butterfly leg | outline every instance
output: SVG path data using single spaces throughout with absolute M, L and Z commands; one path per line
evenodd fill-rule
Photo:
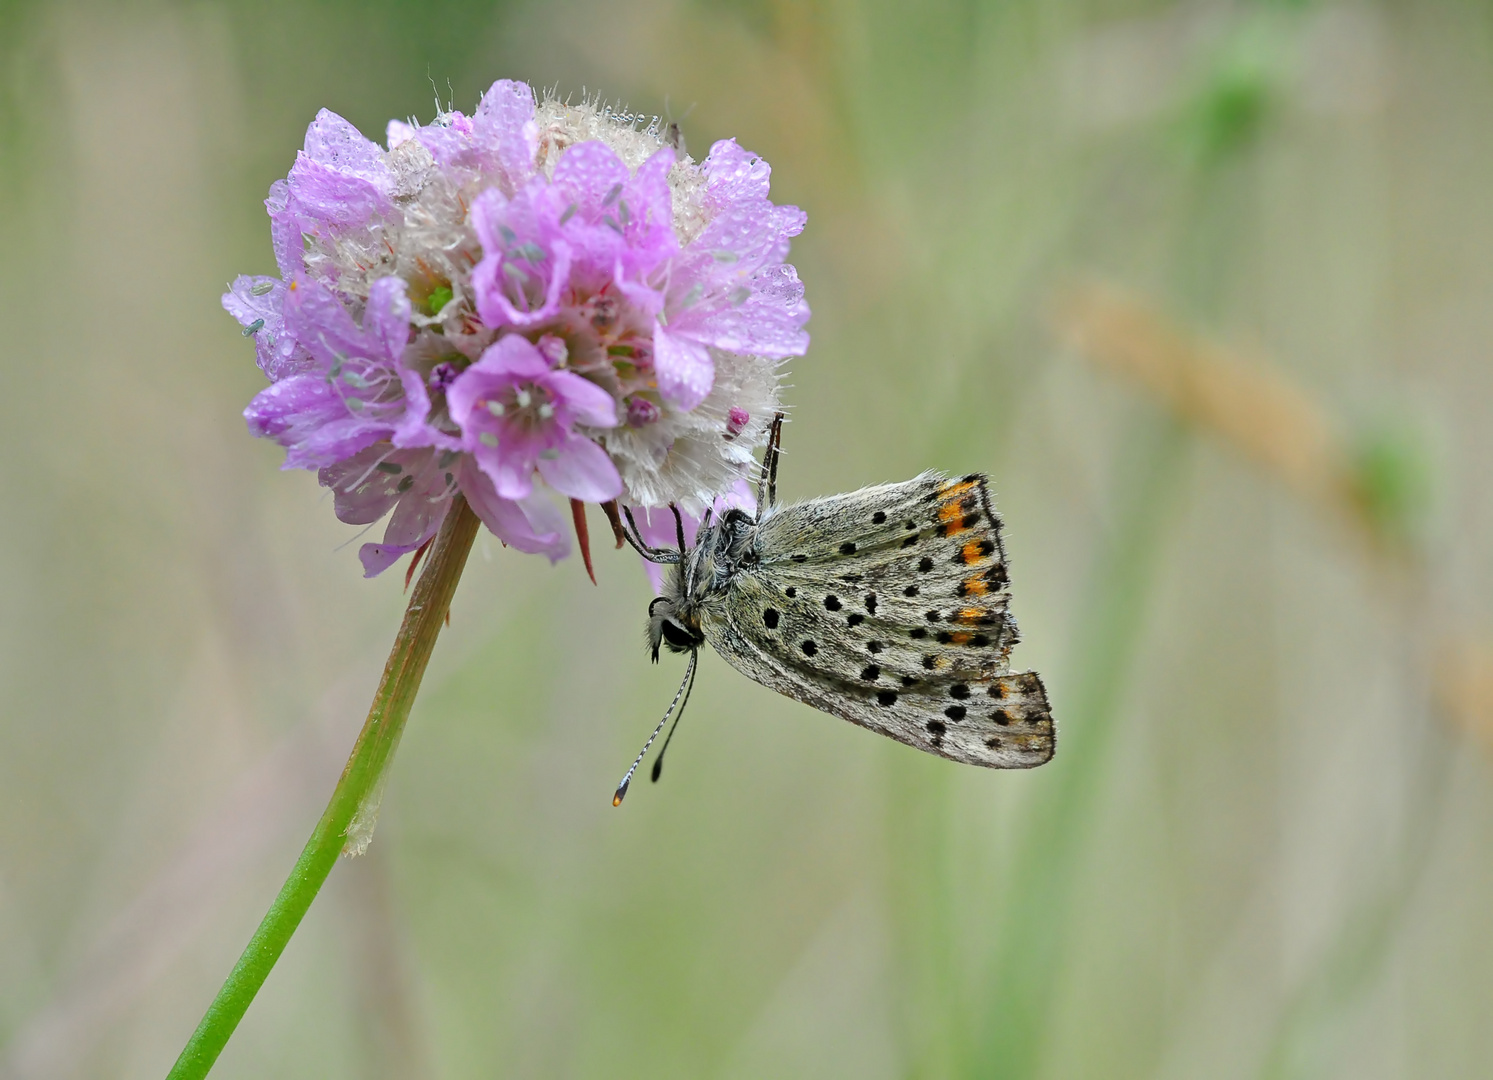
M 778 412 L 774 416 L 769 432 L 769 437 L 763 458 L 757 494 L 758 513 L 776 503 L 776 481 L 784 413 Z
M 657 564 L 669 564 L 681 562 L 682 553 L 652 547 L 643 540 L 630 507 L 622 507 L 628 528 L 623 531 L 624 538 L 646 561 Z

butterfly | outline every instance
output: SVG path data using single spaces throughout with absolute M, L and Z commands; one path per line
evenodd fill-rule
M 1055 731 L 1043 682 L 1035 671 L 1009 672 L 1008 655 L 1020 636 L 1011 614 L 1002 528 L 981 473 L 952 479 L 931 470 L 910 480 L 782 506 L 775 501 L 783 416 L 775 416 L 760 473 L 756 517 L 734 507 L 713 521 L 708 510 L 690 547 L 676 508 L 678 551 L 646 544 L 630 512 L 622 536 L 648 561 L 666 566 L 663 592 L 649 606 L 648 637 L 655 663 L 662 648 L 690 656 L 680 689 L 615 792 L 613 806 L 621 804 L 635 772 L 672 713 L 676 721 L 652 769 L 655 782 L 694 681 L 700 646 L 707 643 L 735 669 L 769 689 L 926 752 L 960 762 L 994 768 L 1031 768 L 1049 761 L 1055 750 Z

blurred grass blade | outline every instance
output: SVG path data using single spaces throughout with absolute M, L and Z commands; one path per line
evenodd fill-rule
M 1134 433 L 1120 472 L 1130 481 L 1122 488 L 1117 527 L 1096 560 L 1089 606 L 1078 632 L 1073 669 L 1077 674 L 1069 699 L 1054 703 L 1063 724 L 1050 779 L 1025 813 L 1021 843 L 1011 867 L 1009 891 L 997 918 L 1004 931 L 991 968 L 990 987 L 976 1074 L 984 1077 L 1023 1078 L 1039 1075 L 1043 1043 L 1063 968 L 1072 886 L 1115 735 L 1115 725 L 1144 632 L 1167 525 L 1181 500 L 1180 470 L 1187 458 L 1188 437 L 1174 421 L 1146 421 Z

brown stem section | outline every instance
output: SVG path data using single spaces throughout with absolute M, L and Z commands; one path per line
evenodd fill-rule
M 613 530 L 615 539 L 615 547 L 620 550 L 624 545 L 626 538 L 620 514 L 617 499 L 600 504 Z
M 572 498 L 570 502 L 577 539 L 582 556 L 585 568 L 593 584 L 597 584 L 594 572 L 589 545 L 589 535 L 585 512 L 585 504 L 580 500 Z

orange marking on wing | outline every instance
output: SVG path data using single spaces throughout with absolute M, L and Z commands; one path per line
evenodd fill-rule
M 984 555 L 981 551 L 981 544 L 977 541 L 971 541 L 964 544 L 961 551 L 961 559 L 966 564 L 972 564 L 978 561 Z
M 977 485 L 977 481 L 952 481 L 941 488 L 939 493 L 941 497 L 951 500 L 956 500 L 964 494 L 974 489 Z
M 938 512 L 938 520 L 943 525 L 942 536 L 954 536 L 966 529 L 963 523 L 966 513 L 959 499 L 952 498 L 940 506 Z
M 950 643 L 957 645 L 963 645 L 968 643 L 971 639 L 971 634 L 961 631 L 959 632 L 954 632 L 950 634 Z
M 963 584 L 964 595 L 972 596 L 983 595 L 987 593 L 989 589 L 989 583 L 981 576 L 976 576 L 966 580 Z
M 963 608 L 957 613 L 956 620 L 959 622 L 972 624 L 978 622 L 985 616 L 985 612 L 978 608 Z

